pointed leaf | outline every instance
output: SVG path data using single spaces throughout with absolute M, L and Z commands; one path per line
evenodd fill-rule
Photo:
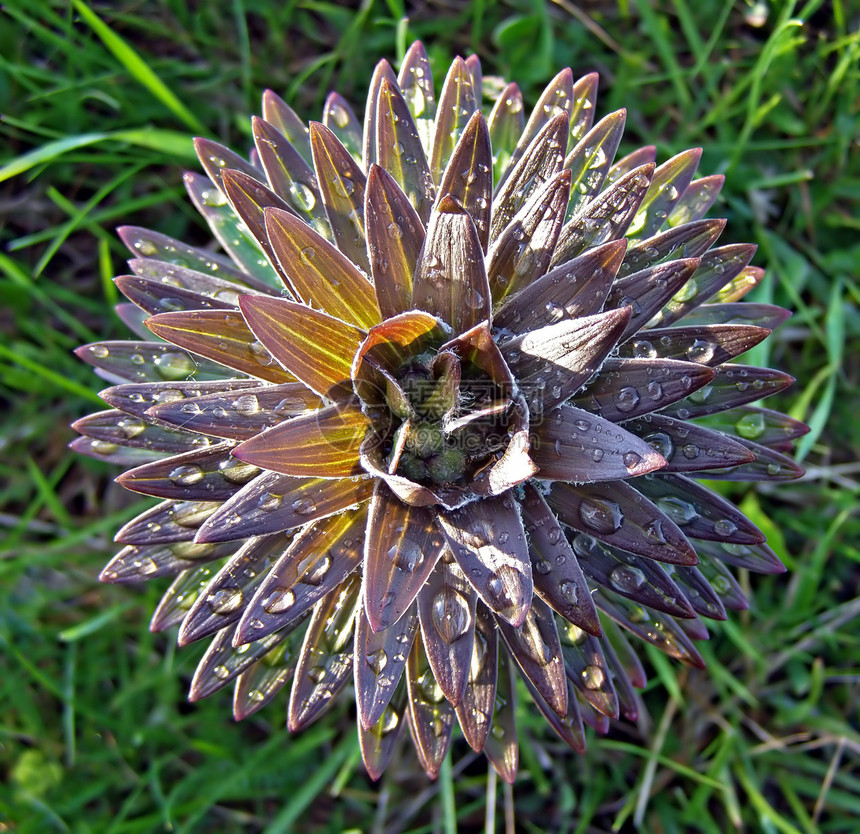
M 364 613 L 364 606 L 360 605 L 356 615 L 356 623 L 354 653 L 355 692 L 360 727 L 367 731 L 381 719 L 401 679 L 418 627 L 418 619 L 414 605 L 395 624 L 376 632 L 372 630 Z
M 178 638 L 179 645 L 183 646 L 214 633 L 239 620 L 256 587 L 273 562 L 280 558 L 289 545 L 292 537 L 279 534 L 270 536 L 249 539 L 218 572 L 200 594 L 184 619 Z
M 597 90 L 599 81 L 599 73 L 593 72 L 578 78 L 573 87 L 573 105 L 570 112 L 570 136 L 571 144 L 579 141 L 588 131 L 591 127 L 594 119 Z
M 608 358 L 601 367 L 599 376 L 571 400 L 572 404 L 614 422 L 618 422 L 655 411 L 681 399 L 711 381 L 715 374 L 710 368 L 690 362 L 662 359 L 626 358 Z
M 622 341 L 637 333 L 687 282 L 700 264 L 697 258 L 672 261 L 650 267 L 622 278 L 616 278 L 607 300 L 607 307 L 615 308 L 630 307 L 631 316 L 626 330 L 621 338 Z
M 665 411 L 667 415 L 676 416 L 682 420 L 708 415 L 752 402 L 783 391 L 793 384 L 794 378 L 787 374 L 774 370 L 731 363 L 716 366 L 716 377 L 709 383 L 685 399 L 669 406 Z
M 235 169 L 252 178 L 261 181 L 264 175 L 262 171 L 225 146 L 211 140 L 199 137 L 194 139 L 194 146 L 198 157 L 211 182 L 225 193 L 222 183 L 222 177 L 225 169 Z
M 696 554 L 678 526 L 665 513 L 626 483 L 617 481 L 583 486 L 555 483 L 546 500 L 561 522 L 584 534 L 629 552 L 672 564 L 696 564 Z M 577 537 L 573 539 L 574 553 L 578 547 Z M 589 541 L 582 541 L 582 547 L 589 547 Z
M 330 314 L 360 327 L 369 327 L 380 322 L 380 313 L 371 284 L 351 261 L 294 215 L 275 209 L 267 209 L 266 224 L 270 241 L 283 271 L 289 277 L 290 285 L 296 297 Z
M 439 182 L 453 150 L 471 117 L 478 107 L 470 73 L 462 58 L 457 57 L 451 65 L 445 80 L 439 99 L 431 152 L 429 160 L 431 174 L 434 182 Z
M 312 723 L 331 705 L 334 696 L 352 676 L 354 618 L 359 607 L 360 579 L 354 574 L 336 587 L 316 607 L 307 628 L 303 645 L 299 655 L 288 710 L 288 728 L 295 733 Z
M 192 568 L 182 573 L 178 574 L 162 597 L 150 621 L 149 630 L 154 633 L 162 632 L 175 625 L 181 623 L 196 599 L 211 579 L 217 569 L 216 565 L 204 564 Z
M 808 433 L 809 427 L 801 422 L 776 411 L 746 405 L 713 414 L 699 419 L 699 423 L 709 428 L 755 442 L 764 446 L 782 447 L 799 437 Z
M 396 84 L 384 78 L 381 84 L 376 114 L 377 122 L 375 132 L 377 164 L 389 173 L 398 183 L 413 205 L 424 223 L 429 218 L 435 192 L 424 150 L 410 111 Z
M 331 130 L 340 142 L 347 150 L 356 162 L 361 163 L 362 145 L 362 132 L 360 122 L 346 99 L 337 92 L 332 92 L 327 96 L 324 106 L 322 123 Z
M 358 733 L 362 759 L 370 777 L 375 781 L 381 777 L 394 752 L 396 743 L 407 721 L 407 688 L 404 682 L 400 684 L 382 715 L 374 725 L 365 731 L 359 722 Z
M 760 327 L 731 324 L 705 324 L 686 327 L 656 328 L 641 331 L 636 338 L 619 346 L 619 356 L 624 357 L 633 357 L 653 359 L 675 359 L 711 366 L 720 365 L 750 349 L 768 336 L 770 331 Z
M 650 164 L 635 168 L 620 179 L 607 187 L 588 203 L 579 207 L 578 213 L 562 227 L 551 264 L 557 266 L 581 254 L 587 249 L 622 237 L 633 220 L 650 186 L 654 165 Z
M 229 258 L 207 250 L 194 248 L 182 242 L 150 230 L 132 226 L 118 227 L 117 232 L 123 242 L 136 258 L 141 258 L 183 268 L 194 270 L 236 283 L 241 287 L 249 287 L 266 292 L 271 291 L 268 284 L 238 270 Z
M 370 271 L 365 242 L 364 211 L 366 180 L 364 173 L 348 151 L 327 127 L 312 121 L 310 134 L 315 168 L 326 212 L 336 245 L 346 258 L 366 273 Z
M 656 146 L 652 145 L 647 145 L 639 148 L 615 162 L 611 168 L 607 179 L 609 183 L 616 183 L 626 176 L 635 169 L 645 165 L 654 165 L 656 161 Z
M 498 668 L 494 707 L 492 714 L 490 730 L 486 737 L 483 751 L 499 775 L 505 782 L 512 784 L 515 780 L 518 764 L 518 755 L 516 721 L 516 687 L 513 664 L 506 651 L 500 651 L 498 655 Z
M 126 467 L 139 465 L 161 459 L 165 456 L 164 453 L 154 452 L 150 450 L 117 446 L 117 444 L 87 437 L 79 437 L 68 444 L 69 448 L 77 454 L 82 454 L 101 461 Z
M 216 273 L 205 272 L 150 258 L 134 258 L 127 261 L 131 271 L 138 277 L 152 281 L 159 282 L 162 286 L 162 295 L 169 295 L 174 287 L 192 293 L 208 297 L 219 304 L 234 307 L 238 305 L 238 296 L 243 293 L 256 292 L 243 282 L 239 282 L 234 275 L 226 273 L 220 276 Z M 267 288 L 266 294 L 271 293 L 271 289 Z
M 164 313 L 148 318 L 147 325 L 152 332 L 170 342 L 242 373 L 272 382 L 279 383 L 294 381 L 294 377 L 277 364 L 272 356 L 249 329 L 242 314 L 237 311 L 202 310 L 198 311 Z M 276 301 L 263 296 L 253 296 L 253 298 L 268 301 Z
M 91 414 L 73 423 L 72 428 L 83 435 L 99 440 L 104 443 L 143 449 L 171 454 L 177 454 L 208 447 L 213 442 L 211 438 L 175 430 L 159 425 L 155 425 L 136 416 L 113 410 Z
M 373 630 L 379 631 L 396 623 L 410 607 L 417 594 L 425 584 L 443 549 L 444 539 L 436 526 L 431 512 L 421 507 L 408 506 L 395 497 L 384 484 L 378 483 L 370 505 L 364 555 L 364 601 L 367 617 Z
M 558 716 L 529 681 L 525 678 L 524 683 L 534 703 L 561 739 L 576 752 L 584 753 L 586 748 L 583 724 L 578 705 L 578 700 L 570 682 L 566 680 L 565 684 L 567 689 L 567 713 L 562 717 Z
M 229 258 L 204 249 L 197 249 L 171 237 L 136 226 L 120 226 L 116 232 L 135 257 L 158 261 L 175 266 L 199 271 L 237 284 L 241 287 L 249 287 L 266 292 L 270 291 L 269 285 L 250 275 L 245 275 L 237 269 Z
M 379 107 L 380 91 L 383 79 L 396 84 L 396 78 L 392 69 L 387 60 L 383 59 L 378 62 L 374 70 L 368 91 L 363 130 L 364 137 L 363 152 L 363 167 L 365 171 L 369 171 L 372 164 L 377 163 L 376 154 L 377 146 L 376 142 L 377 112 Z
M 738 244 L 712 249 L 704 254 L 700 264 L 690 281 L 682 290 L 679 296 L 674 297 L 662 312 L 660 320 L 661 325 L 671 324 L 685 316 L 691 311 L 716 294 L 718 290 L 739 273 L 747 266 L 755 251 L 755 246 L 750 244 Z
M 704 260 L 706 253 L 722 232 L 726 224 L 725 219 L 709 219 L 698 221 L 661 232 L 647 239 L 630 246 L 619 273 L 620 278 L 671 259 L 700 257 Z
M 421 638 L 414 641 L 407 663 L 406 675 L 408 696 L 409 718 L 416 749 L 422 766 L 429 778 L 436 779 L 449 746 L 454 720 L 454 711 L 435 679 L 424 651 Z
M 342 400 L 350 391 L 349 379 L 353 358 L 364 336 L 358 328 L 311 308 L 283 299 L 243 296 L 240 302 L 243 315 L 254 334 L 282 366 L 286 368 L 308 387 L 321 396 Z
M 475 623 L 475 638 L 472 647 L 472 656 L 466 685 L 461 699 L 456 708 L 457 717 L 467 743 L 478 753 L 483 750 L 491 725 L 495 701 L 498 663 L 498 645 L 496 620 L 485 606 L 479 602 L 476 610 Z
M 804 473 L 804 469 L 790 457 L 775 450 L 742 438 L 738 438 L 740 444 L 744 446 L 754 456 L 754 460 L 729 469 L 709 470 L 707 477 L 716 480 L 745 481 L 769 481 L 792 480 L 802 477 Z
M 229 625 L 214 637 L 196 668 L 188 696 L 189 700 L 193 702 L 200 700 L 227 686 L 240 674 L 257 660 L 272 653 L 277 646 L 284 646 L 278 659 L 285 663 L 290 662 L 292 641 L 287 642 L 304 621 L 298 621 L 292 629 L 285 629 L 239 649 L 232 646 L 234 627 Z
M 370 268 L 381 313 L 385 320 L 412 308 L 412 278 L 425 237 L 423 224 L 406 196 L 388 173 L 374 164 L 368 176 L 364 212 Z
M 316 176 L 309 164 L 310 158 L 306 160 L 275 126 L 267 121 L 256 117 L 251 121 L 257 150 L 266 173 L 271 190 L 287 204 L 289 208 L 322 235 L 328 236 L 329 228 Z
M 641 606 L 636 603 L 606 589 L 595 591 L 595 602 L 599 608 L 620 625 L 647 642 L 655 646 L 670 657 L 695 668 L 704 668 L 705 664 L 693 643 L 676 620 L 670 616 Z
M 238 492 L 202 525 L 197 536 L 198 541 L 219 541 L 255 535 L 265 535 L 297 527 L 341 511 L 345 508 L 368 500 L 372 494 L 373 480 L 365 478 L 355 481 L 351 479 L 295 478 L 275 473 L 264 473 L 246 488 Z
M 675 617 L 694 618 L 695 613 L 681 590 L 659 564 L 650 559 L 621 551 L 583 536 L 576 538 L 576 553 L 582 569 L 591 579 L 594 584 L 608 588 L 625 597 Z
M 284 642 L 267 652 L 252 665 L 238 675 L 235 683 L 233 703 L 233 716 L 236 721 L 241 721 L 260 710 L 293 678 L 297 663 L 286 652 L 287 646 Z
M 407 51 L 398 75 L 398 84 L 413 118 L 426 155 L 430 154 L 432 146 L 434 122 L 436 111 L 435 96 L 431 69 L 425 48 L 421 43 L 416 41 Z
M 500 349 L 529 402 L 531 415 L 549 411 L 575 393 L 599 367 L 627 326 L 630 314 L 626 308 L 583 318 L 564 320 L 517 337 L 505 343 Z
M 568 129 L 574 101 L 573 76 L 570 68 L 564 68 L 549 83 L 542 93 L 531 113 L 528 121 L 520 136 L 510 164 L 514 166 L 525 153 L 528 147 L 547 125 L 551 119 L 561 116 L 566 116 Z
M 136 276 L 117 276 L 113 281 L 122 294 L 148 314 L 180 310 L 207 309 L 234 309 L 237 305 L 238 293 L 233 292 L 231 301 L 218 299 L 211 296 L 193 292 L 180 287 L 165 285 L 162 281 L 146 279 Z M 225 288 L 232 287 L 227 282 L 223 282 Z
M 541 187 L 559 172 L 563 165 L 568 129 L 568 118 L 566 114 L 560 114 L 549 121 L 531 143 L 517 163 L 511 168 L 509 176 L 497 187 L 493 203 L 490 237 L 491 244 L 497 238 L 536 189 Z
M 463 206 L 473 219 L 483 251 L 487 250 L 489 238 L 490 211 L 493 187 L 492 158 L 493 151 L 490 141 L 489 129 L 482 113 L 478 109 L 472 116 L 452 153 L 438 186 L 438 197 L 450 196 Z
M 699 569 L 709 582 L 713 591 L 718 594 L 722 603 L 727 609 L 736 610 L 748 610 L 749 602 L 742 589 L 728 568 L 721 560 L 711 558 L 700 552 L 700 558 Z
M 281 385 L 269 385 L 261 387 L 248 387 L 223 393 L 219 391 L 194 398 L 186 398 L 166 402 L 149 409 L 147 415 L 191 432 L 200 432 L 229 439 L 242 440 L 253 437 L 287 419 L 321 407 L 322 403 L 319 397 L 300 383 L 285 383 Z
M 204 177 L 189 172 L 182 177 L 190 198 L 200 214 L 205 218 L 214 236 L 242 272 L 254 276 L 268 287 L 279 287 L 281 282 L 276 270 L 269 261 L 259 244 L 241 221 L 225 196 Z
M 498 623 L 501 635 L 524 675 L 532 684 L 541 696 L 560 717 L 567 714 L 567 685 L 559 638 L 551 609 L 540 599 L 534 599 L 523 625 L 516 629 L 499 618 Z
M 613 719 L 617 718 L 619 714 L 618 698 L 612 680 L 607 659 L 603 650 L 606 641 L 588 634 L 574 625 L 563 625 L 558 633 L 567 677 L 590 705 L 601 714 Z
M 571 199 L 567 212 L 568 216 L 575 214 L 578 208 L 598 195 L 603 185 L 621 140 L 626 120 L 626 109 L 621 109 L 605 117 L 586 134 L 576 145 L 565 160 L 564 166 L 571 171 Z
M 170 382 L 131 383 L 110 387 L 100 392 L 99 396 L 110 405 L 129 414 L 140 417 L 148 416 L 147 411 L 153 407 L 211 395 L 228 397 L 232 395 L 238 398 L 245 390 L 259 388 L 259 382 L 251 379 L 229 379 L 223 380 L 200 382 L 194 380 Z
M 538 467 L 540 479 L 589 483 L 634 477 L 665 467 L 667 461 L 646 442 L 613 423 L 597 416 L 571 406 L 560 406 L 546 416 L 536 428 L 530 451 L 531 458 Z
M 222 365 L 202 358 L 197 358 L 172 344 L 156 342 L 108 341 L 81 346 L 74 351 L 77 356 L 102 371 L 99 375 L 113 382 L 177 382 L 194 377 L 194 382 L 198 383 L 209 380 L 222 379 L 231 375 L 231 371 Z
M 724 175 L 711 175 L 692 181 L 676 203 L 666 222 L 671 226 L 677 226 L 692 222 L 703 217 L 714 203 L 720 192 L 725 180 Z
M 496 101 L 489 117 L 488 124 L 493 154 L 493 165 L 494 181 L 499 184 L 510 167 L 514 151 L 524 128 L 523 101 L 521 91 L 514 82 L 504 88 Z
M 748 544 L 741 544 L 696 540 L 694 544 L 699 552 L 708 559 L 715 562 L 721 562 L 758 573 L 769 574 L 778 574 L 786 572 L 786 568 L 771 548 L 764 543 Z
M 231 458 L 232 443 L 227 442 L 139 466 L 124 473 L 117 478 L 117 483 L 132 491 L 163 498 L 186 500 L 223 501 L 231 497 L 244 485 L 260 473 L 258 468 Z
M 286 283 L 273 249 L 269 241 L 265 223 L 265 208 L 275 208 L 289 212 L 294 211 L 287 203 L 272 191 L 256 180 L 239 171 L 228 170 L 223 173 L 223 188 L 234 210 L 244 223 L 257 243 L 265 253 L 270 263 L 278 272 L 279 277 Z
M 746 544 L 764 542 L 764 534 L 731 503 L 697 482 L 680 475 L 661 475 L 639 479 L 633 485 L 650 499 L 682 529 L 687 537 Z
M 360 443 L 371 425 L 355 400 L 327 407 L 283 422 L 239 444 L 233 452 L 234 457 L 265 469 L 296 477 L 344 478 L 362 474 L 358 459 Z
M 118 543 L 130 545 L 150 545 L 183 542 L 191 542 L 200 526 L 220 505 L 216 502 L 205 502 L 168 500 L 160 503 L 136 517 L 122 527 L 113 539 Z M 197 548 L 188 548 L 188 559 L 196 559 Z M 184 552 L 186 548 L 179 548 L 177 555 Z M 203 554 L 207 551 L 203 547 L 199 552 Z
M 308 131 L 304 124 L 294 111 L 277 95 L 271 90 L 265 90 L 262 99 L 262 108 L 263 118 L 284 136 L 299 152 L 306 161 L 310 163 L 310 151 L 308 143 Z
M 538 489 L 530 483 L 524 485 L 524 499 L 521 503 L 524 524 L 528 537 L 535 591 L 538 596 L 568 621 L 592 634 L 598 635 L 602 632 L 597 613 L 591 600 L 590 589 L 576 558 L 558 521 Z
M 448 540 L 448 544 L 463 572 L 480 596 L 493 611 L 516 627 L 522 624 L 531 604 L 533 588 L 530 561 L 522 523 L 510 493 L 468 504 L 453 512 L 440 513 L 438 521 Z
M 624 256 L 627 241 L 617 240 L 589 250 L 578 257 L 557 266 L 535 280 L 502 306 L 494 315 L 494 326 L 519 334 L 556 323 L 563 318 L 578 318 L 599 312 L 607 298 L 612 282 Z
M 661 455 L 667 462 L 662 471 L 666 473 L 693 472 L 735 465 L 751 461 L 755 457 L 743 445 L 718 432 L 661 414 L 652 414 L 623 423 L 623 428 L 640 437 Z
M 244 611 L 242 618 L 234 636 L 234 644 L 249 643 L 290 624 L 300 618 L 317 602 L 343 582 L 360 564 L 364 524 L 366 519 L 366 509 L 362 508 L 343 512 L 312 523 L 303 528 L 286 551 L 270 569 Z
M 123 548 L 103 569 L 99 577 L 100 581 L 113 583 L 140 582 L 164 576 L 173 576 L 181 572 L 192 569 L 204 563 L 230 556 L 238 547 L 236 541 L 217 545 L 195 543 L 189 540 L 164 543 L 144 543 Z
M 514 295 L 545 273 L 548 267 L 559 235 L 570 190 L 570 173 L 562 170 L 558 175 L 550 179 L 545 186 L 536 189 L 533 195 L 513 218 L 496 240 L 489 255 L 488 275 L 495 305 L 502 303 L 506 297 Z
M 417 603 L 423 641 L 429 662 L 437 684 L 447 699 L 453 706 L 457 706 L 462 700 L 472 662 L 475 639 L 475 614 L 477 597 L 461 569 L 450 557 L 446 556 L 436 566 L 418 596 Z
M 691 183 L 702 154 L 702 148 L 695 148 L 681 152 L 655 169 L 651 186 L 633 222 L 627 232 L 627 236 L 641 239 L 649 237 L 662 227 L 675 205 Z
M 675 582 L 683 591 L 684 595 L 693 609 L 699 616 L 717 620 L 727 620 L 726 611 L 720 597 L 712 587 L 701 571 L 696 567 L 677 566 L 673 569 L 672 577 Z
M 729 303 L 739 301 L 751 291 L 754 287 L 759 285 L 763 279 L 765 274 L 764 270 L 758 267 L 748 266 L 744 270 L 717 293 L 714 300 L 717 302 L 724 302 Z
M 787 320 L 791 315 L 789 311 L 773 305 L 749 302 L 721 302 L 723 303 L 704 304 L 690 311 L 684 316 L 683 325 L 711 326 L 732 323 L 748 325 L 753 325 L 770 330 L 774 330 Z
M 474 224 L 469 214 L 450 197 L 444 197 L 432 212 L 423 249 L 417 266 L 413 288 L 413 304 L 415 308 L 437 315 L 453 327 L 456 332 L 463 332 L 491 316 L 490 295 L 481 247 Z

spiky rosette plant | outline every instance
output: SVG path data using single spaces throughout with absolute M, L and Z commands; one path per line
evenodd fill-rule
M 179 644 L 213 637 L 192 681 L 190 697 L 197 700 L 233 683 L 235 717 L 251 715 L 290 682 L 288 726 L 296 731 L 321 715 L 340 691 L 354 683 L 361 748 L 370 775 L 380 776 L 406 723 L 427 774 L 437 774 L 455 726 L 510 781 L 516 770 L 515 671 L 555 731 L 575 749 L 583 749 L 583 719 L 603 732 L 619 714 L 634 719 L 645 674 L 628 636 L 644 639 L 686 665 L 703 664 L 693 642 L 708 635 L 702 620 L 748 604 L 726 564 L 763 572 L 783 570 L 761 533 L 742 513 L 697 479 L 743 481 L 795 478 L 800 470 L 785 453 L 806 427 L 782 414 L 749 404 L 790 385 L 790 376 L 729 361 L 764 339 L 788 314 L 778 307 L 738 301 L 762 278 L 749 244 L 715 246 L 725 221 L 703 218 L 723 183 L 719 175 L 694 179 L 701 150 L 688 150 L 655 167 L 655 148 L 646 146 L 613 163 L 624 125 L 624 110 L 594 121 L 597 77 L 559 73 L 525 122 L 518 86 L 504 87 L 486 118 L 478 59 L 454 60 L 437 101 L 425 50 L 414 44 L 398 75 L 382 60 L 371 82 L 363 129 L 345 100 L 331 93 L 321 121 L 306 127 L 281 99 L 267 91 L 249 162 L 210 140 L 196 140 L 206 177 L 187 174 L 187 190 L 229 258 L 136 227 L 119 230 L 135 258 L 117 284 L 130 301 L 118 313 L 143 341 L 102 342 L 77 351 L 114 385 L 101 395 L 112 408 L 76 422 L 78 451 L 132 468 L 117 479 L 125 488 L 164 500 L 125 526 L 115 537 L 124 547 L 101 574 L 110 583 L 174 576 L 151 624 L 155 631 L 179 624 Z

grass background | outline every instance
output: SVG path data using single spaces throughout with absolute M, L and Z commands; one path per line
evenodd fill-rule
M 305 0 L 123 0 L 111 3 L 13 0 L 0 8 L 0 329 L 0 832 L 323 832 L 518 831 L 851 832 L 860 816 L 860 721 L 858 406 L 860 215 L 860 46 L 858 8 L 850 2 L 738 2 L 715 0 L 609 3 L 367 0 L 359 5 Z M 121 272 L 126 255 L 112 228 L 131 221 L 201 245 L 208 238 L 185 196 L 180 173 L 198 168 L 188 136 L 206 134 L 241 150 L 250 146 L 249 119 L 267 85 L 283 95 L 305 119 L 318 116 L 326 92 L 336 88 L 361 109 L 373 63 L 382 56 L 397 60 L 414 37 L 425 40 L 439 78 L 454 54 L 479 53 L 485 72 L 520 81 L 529 103 L 561 66 L 602 73 L 599 113 L 628 107 L 625 149 L 656 142 L 661 160 L 689 146 L 705 145 L 701 172 L 727 175 L 717 212 L 730 220 L 723 240 L 759 242 L 756 262 L 770 273 L 755 298 L 791 306 L 796 315 L 749 360 L 788 369 L 799 383 L 774 404 L 813 426 L 799 447 L 809 471 L 804 480 L 772 490 L 741 485 L 732 495 L 765 531 L 791 572 L 778 577 L 740 577 L 755 599 L 753 610 L 712 629 L 706 672 L 689 672 L 647 651 L 654 675 L 643 697 L 648 710 L 636 726 L 616 724 L 607 739 L 591 736 L 585 757 L 564 750 L 526 706 L 520 709 L 521 775 L 512 792 L 496 783 L 460 740 L 436 784 L 427 784 L 408 749 L 378 785 L 363 776 L 348 702 L 300 737 L 285 734 L 282 697 L 245 724 L 233 724 L 226 694 L 189 708 L 183 696 L 199 650 L 175 651 L 170 636 L 148 634 L 147 622 L 161 589 L 99 586 L 94 578 L 112 551 L 111 532 L 146 504 L 115 487 L 109 467 L 70 454 L 68 422 L 94 408 L 99 382 L 70 352 L 78 343 L 125 335 L 110 311 L 118 296 L 109 278 Z

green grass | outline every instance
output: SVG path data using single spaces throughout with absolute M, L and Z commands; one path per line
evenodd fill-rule
M 860 190 L 860 40 L 856 7 L 846 2 L 735 3 L 715 0 L 611 3 L 472 2 L 416 4 L 409 20 L 401 0 L 354 3 L 236 1 L 211 4 L 11 0 L 0 12 L 0 328 L 0 501 L 0 832 L 480 831 L 486 818 L 526 831 L 803 832 L 853 831 L 860 813 L 860 507 L 859 422 Z M 197 168 L 188 131 L 217 138 L 241 150 L 250 144 L 248 118 L 266 85 L 281 93 L 306 119 L 318 116 L 326 92 L 337 88 L 360 109 L 375 58 L 397 58 L 416 36 L 424 40 L 440 72 L 455 53 L 478 52 L 488 73 L 520 81 L 529 103 L 561 66 L 601 71 L 600 113 L 628 107 L 627 148 L 656 142 L 662 159 L 688 146 L 705 146 L 701 171 L 727 175 L 719 212 L 730 220 L 725 240 L 755 240 L 769 277 L 756 298 L 792 307 L 796 315 L 749 360 L 788 369 L 799 381 L 776 405 L 809 422 L 814 431 L 799 445 L 809 472 L 804 480 L 775 490 L 739 488 L 732 491 L 792 570 L 780 577 L 741 576 L 756 600 L 752 610 L 716 628 L 704 651 L 708 672 L 690 672 L 650 655 L 653 678 L 643 695 L 647 714 L 636 726 L 618 724 L 606 740 L 591 735 L 585 757 L 566 752 L 527 708 L 520 709 L 521 776 L 511 793 L 459 741 L 437 784 L 427 784 L 408 750 L 378 786 L 362 775 L 348 704 L 297 738 L 285 734 L 282 700 L 240 726 L 229 719 L 228 695 L 188 707 L 183 693 L 199 649 L 175 650 L 170 638 L 145 629 L 160 590 L 98 586 L 95 576 L 110 554 L 112 532 L 143 505 L 111 483 L 112 470 L 70 454 L 68 422 L 92 409 L 99 383 L 70 352 L 80 342 L 123 335 L 110 311 L 125 255 L 112 227 L 131 221 L 198 244 L 208 240 L 180 185 L 182 170 Z

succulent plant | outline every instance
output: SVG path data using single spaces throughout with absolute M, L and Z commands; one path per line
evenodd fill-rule
M 134 257 L 116 284 L 128 299 L 117 311 L 139 340 L 92 343 L 77 352 L 113 385 L 100 395 L 112 408 L 76 422 L 78 451 L 131 468 L 117 479 L 129 490 L 164 499 L 118 531 L 122 549 L 101 574 L 108 583 L 174 577 L 152 620 L 154 631 L 179 624 L 179 643 L 213 637 L 192 679 L 190 698 L 200 699 L 234 683 L 237 719 L 257 711 L 291 681 L 287 724 L 295 731 L 317 718 L 354 681 L 361 748 L 367 769 L 377 779 L 406 723 L 426 773 L 437 774 L 455 728 L 510 781 L 516 773 L 515 672 L 554 730 L 575 749 L 584 749 L 583 720 L 603 732 L 619 714 L 634 719 L 645 673 L 629 637 L 641 638 L 685 664 L 703 665 L 693 642 L 708 635 L 703 621 L 748 605 L 727 564 L 767 573 L 783 570 L 759 528 L 699 479 L 736 481 L 793 479 L 801 472 L 787 454 L 804 425 L 752 403 L 789 386 L 789 375 L 730 361 L 768 336 L 789 315 L 781 308 L 739 300 L 763 278 L 748 244 L 715 246 L 726 221 L 704 218 L 723 184 L 721 176 L 694 178 L 701 150 L 687 150 L 656 167 L 653 146 L 615 160 L 626 115 L 616 111 L 595 122 L 596 74 L 576 80 L 566 68 L 548 86 L 526 122 L 518 86 L 483 84 L 478 59 L 454 60 L 437 100 L 425 49 L 414 44 L 396 75 L 382 60 L 371 81 L 363 128 L 342 96 L 330 94 L 321 121 L 307 127 L 277 95 L 266 91 L 249 161 L 205 138 L 195 142 L 206 176 L 186 174 L 188 192 L 226 254 L 192 247 L 139 227 L 119 230 Z M 488 117 L 481 108 L 489 86 L 496 94 Z

